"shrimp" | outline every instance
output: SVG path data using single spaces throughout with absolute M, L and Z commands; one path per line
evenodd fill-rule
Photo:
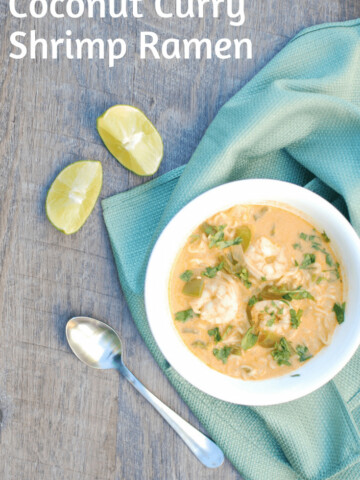
M 200 315 L 200 319 L 213 324 L 225 324 L 234 320 L 238 313 L 239 307 L 239 288 L 236 282 L 228 275 L 221 272 L 213 279 L 208 280 L 205 285 L 202 295 L 199 299 L 193 300 L 190 304 L 195 313 Z
M 268 280 L 276 280 L 283 276 L 288 268 L 288 261 L 284 252 L 284 248 L 274 243 L 266 237 L 262 236 L 255 243 L 250 245 L 245 256 L 246 265 L 250 273 L 257 279 L 264 277 Z
M 252 319 L 259 328 L 261 330 L 267 330 L 282 336 L 286 334 L 287 338 L 291 337 L 296 330 L 291 328 L 291 323 L 290 306 L 279 300 L 264 300 L 255 304 L 252 310 Z

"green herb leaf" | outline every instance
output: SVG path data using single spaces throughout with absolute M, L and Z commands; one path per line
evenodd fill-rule
M 305 269 L 309 268 L 309 266 L 315 263 L 316 259 L 316 258 L 315 254 L 305 253 L 304 256 L 303 260 L 300 266 L 301 269 Z
M 329 252 L 328 252 L 323 248 L 321 246 L 318 242 L 313 242 L 312 244 L 312 248 L 323 253 L 325 256 L 325 258 L 327 265 L 331 267 L 334 266 L 334 262 Z
M 184 282 L 188 282 L 192 277 L 193 275 L 193 271 L 191 270 L 186 270 L 180 275 L 180 279 L 184 281 Z
M 240 273 L 236 274 L 236 275 L 242 282 L 245 286 L 245 287 L 249 289 L 252 285 L 252 284 L 249 280 L 249 273 L 247 269 L 245 268 L 243 268 Z
M 306 241 L 307 241 L 308 237 L 309 236 L 304 233 L 300 233 L 299 237 L 303 240 Z
M 295 250 L 301 250 L 301 245 L 299 243 L 295 243 L 292 245 Z
M 328 266 L 332 267 L 334 264 L 334 263 L 330 254 L 328 253 L 326 253 L 326 262 Z
M 218 265 L 213 267 L 207 267 L 205 271 L 201 273 L 203 274 L 202 275 L 209 278 L 213 278 L 216 276 L 217 272 L 221 270 L 223 268 L 224 264 L 224 262 L 222 262 Z
M 179 321 L 184 323 L 185 322 L 197 316 L 191 307 L 190 309 L 182 311 L 177 312 L 175 316 L 175 320 Z
M 259 296 L 254 295 L 254 296 L 251 297 L 248 302 L 248 306 L 252 307 L 253 306 L 258 302 L 262 300 L 263 299 Z
M 301 322 L 301 318 L 303 314 L 303 311 L 304 310 L 300 309 L 296 312 L 294 309 L 290 309 L 291 323 L 292 328 L 293 328 L 297 329 L 299 326 Z
M 218 230 L 217 227 L 212 226 L 207 223 L 204 223 L 201 227 L 202 231 L 207 235 L 209 236 L 214 235 L 216 234 Z
M 228 346 L 224 346 L 223 348 L 219 349 L 213 349 L 213 355 L 219 360 L 221 360 L 225 365 L 227 362 L 227 360 L 230 354 L 231 354 L 232 348 Z
M 309 348 L 304 345 L 298 345 L 296 348 L 296 353 L 298 354 L 300 363 L 301 362 L 304 362 L 313 357 L 314 356 L 310 354 L 308 349 Z
M 270 318 L 267 322 L 266 325 L 270 327 L 273 326 L 274 323 L 276 318 L 275 312 L 271 312 L 270 314 Z
M 274 350 L 270 353 L 279 366 L 284 365 L 290 366 L 292 364 L 289 360 L 291 356 L 291 352 L 289 343 L 287 341 L 283 336 L 277 344 L 276 342 Z
M 253 332 L 253 327 L 250 327 L 242 339 L 241 344 L 241 348 L 244 350 L 248 350 L 252 348 L 256 343 L 258 339 L 258 335 L 255 335 Z
M 295 377 L 300 377 L 300 374 L 294 374 L 290 376 L 294 378 Z
M 345 318 L 345 312 L 346 304 L 345 301 L 342 305 L 337 303 L 334 304 L 333 310 L 335 313 L 337 320 L 338 323 L 341 324 L 344 322 Z
M 210 241 L 209 243 L 209 247 L 212 248 L 218 244 L 216 243 L 223 241 L 224 239 L 224 230 L 226 226 L 227 225 L 222 225 L 214 227 L 208 225 L 205 229 L 205 233 L 207 234 Z
M 280 286 L 280 287 L 273 285 L 267 285 L 262 291 L 260 295 L 264 299 L 271 299 L 269 300 L 277 299 L 279 300 L 284 299 L 290 301 L 295 300 L 299 300 L 309 298 L 307 299 L 315 300 L 314 297 L 300 286 L 293 290 L 289 289 L 285 286 Z
M 241 244 L 243 240 L 241 237 L 237 237 L 233 240 L 230 240 L 226 241 L 222 239 L 221 241 L 218 241 L 214 244 L 220 249 L 224 249 L 232 246 Z M 212 248 L 211 246 L 210 244 L 210 248 Z
M 217 343 L 221 341 L 222 339 L 220 332 L 218 327 L 215 327 L 215 328 L 208 330 L 208 335 L 214 337 L 214 342 Z
M 323 233 L 321 235 L 324 242 L 329 243 L 330 241 L 330 239 L 324 230 Z

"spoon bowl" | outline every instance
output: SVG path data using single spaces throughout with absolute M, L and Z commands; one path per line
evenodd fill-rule
M 84 363 L 92 368 L 101 369 L 109 369 L 116 368 L 116 361 L 121 357 L 122 349 L 121 340 L 115 331 L 109 326 L 98 320 L 86 317 L 74 317 L 66 324 L 66 334 L 67 340 L 74 354 Z
M 216 468 L 224 462 L 224 454 L 215 443 L 183 419 L 163 403 L 146 388 L 127 368 L 122 361 L 122 343 L 117 333 L 108 325 L 98 320 L 87 317 L 74 317 L 67 322 L 66 329 L 66 336 L 70 347 L 75 355 L 85 364 L 96 369 L 115 369 L 125 377 L 152 405 L 173 428 L 179 435 L 198 459 L 206 466 L 210 468 Z

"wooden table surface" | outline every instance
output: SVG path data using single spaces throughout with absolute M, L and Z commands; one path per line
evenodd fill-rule
M 219 469 L 211 471 L 201 465 L 172 430 L 135 390 L 114 372 L 102 372 L 88 369 L 75 358 L 66 344 L 64 329 L 67 320 L 73 315 L 89 315 L 107 321 L 119 331 L 126 344 L 126 364 L 160 398 L 196 427 L 199 423 L 168 382 L 149 353 L 131 319 L 119 285 L 99 202 L 83 229 L 71 237 L 60 234 L 47 221 L 44 210 L 45 193 L 58 172 L 70 162 L 88 158 L 101 160 L 104 168 L 102 199 L 146 181 L 122 168 L 104 148 L 95 128 L 97 116 L 115 103 L 132 104 L 142 109 L 158 127 L 165 143 L 165 156 L 159 174 L 186 163 L 221 105 L 258 71 L 301 29 L 318 23 L 352 19 L 360 16 L 360 2 L 356 0 L 253 0 L 246 2 L 247 22 L 241 29 L 229 26 L 226 18 L 198 20 L 159 20 L 145 1 L 143 19 L 54 19 L 50 17 L 16 19 L 9 14 L 8 0 L 0 0 L 0 103 L 0 314 L 1 318 L 0 379 L 1 430 L 0 435 L 0 478 L 7 480 L 193 480 L 240 480 L 240 476 L 228 461 Z M 60 37 L 70 28 L 75 38 L 127 38 L 130 53 L 110 70 L 102 60 L 67 60 L 63 54 L 59 60 L 10 60 L 10 34 L 18 29 L 27 32 L 33 29 L 43 38 Z M 139 31 L 155 30 L 160 37 L 193 38 L 249 37 L 253 40 L 254 60 L 140 60 L 137 47 Z M 25 7 L 27 0 L 18 0 L 17 5 Z

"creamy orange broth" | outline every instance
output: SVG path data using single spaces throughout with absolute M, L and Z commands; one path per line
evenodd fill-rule
M 238 205 L 223 212 L 217 213 L 194 231 L 179 254 L 172 271 L 169 290 L 171 309 L 177 331 L 186 345 L 195 355 L 212 368 L 227 375 L 247 380 L 256 380 L 279 376 L 296 369 L 330 343 L 335 329 L 338 324 L 337 316 L 333 310 L 335 304 L 343 308 L 343 291 L 340 267 L 325 233 L 320 233 L 309 223 L 294 213 L 278 207 L 259 205 Z M 198 285 L 203 279 L 203 290 L 200 296 L 194 297 L 182 292 L 190 277 L 190 282 L 197 278 Z M 227 246 L 226 241 L 239 242 L 239 234 L 246 251 L 242 253 L 237 245 Z M 247 250 L 244 236 L 244 225 L 251 234 L 251 240 Z M 219 267 L 218 271 L 208 271 L 206 267 Z M 216 243 L 210 249 L 211 242 Z

